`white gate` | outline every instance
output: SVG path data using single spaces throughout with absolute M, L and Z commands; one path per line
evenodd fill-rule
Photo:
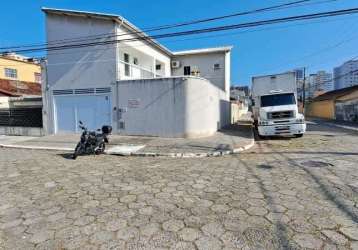
M 82 121 L 88 129 L 93 130 L 100 128 L 104 125 L 111 125 L 111 97 L 110 93 L 104 93 L 107 91 L 97 91 L 94 89 L 87 89 L 86 91 L 82 90 L 72 90 L 72 95 L 67 89 L 66 92 L 62 91 L 54 91 L 54 115 L 55 133 L 79 133 L 78 122 Z

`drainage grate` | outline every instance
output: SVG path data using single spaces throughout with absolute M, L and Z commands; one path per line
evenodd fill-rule
M 321 161 L 314 161 L 310 160 L 310 161 L 301 162 L 300 164 L 305 167 L 309 167 L 316 168 L 325 167 L 334 166 L 333 164 Z

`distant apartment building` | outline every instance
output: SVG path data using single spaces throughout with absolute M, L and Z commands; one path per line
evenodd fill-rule
M 317 73 L 311 74 L 309 75 L 308 80 L 308 87 L 309 85 L 308 93 L 308 97 L 312 98 L 324 93 L 334 90 L 333 77 L 332 73 L 327 72 L 322 70 L 323 71 L 318 71 Z
M 28 58 L 17 54 L 11 53 L 8 53 L 0 55 L 0 95 L 5 96 L 35 95 L 41 95 L 41 67 L 39 63 L 31 58 Z
M 300 69 L 296 69 L 292 70 L 296 73 L 296 76 L 297 80 L 303 80 L 305 76 L 305 69 L 303 68 L 298 68 Z
M 351 86 L 358 85 L 358 60 L 351 60 L 342 64 L 341 66 L 334 68 L 334 89 L 339 89 L 346 88 Z

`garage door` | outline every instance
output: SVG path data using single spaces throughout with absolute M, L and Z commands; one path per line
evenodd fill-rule
M 100 95 L 64 95 L 54 96 L 55 112 L 55 133 L 67 133 L 80 132 L 80 129 L 78 127 L 78 122 L 81 121 L 85 124 L 85 126 L 92 130 L 100 128 L 104 125 L 111 125 L 111 103 L 110 94 L 104 94 Z

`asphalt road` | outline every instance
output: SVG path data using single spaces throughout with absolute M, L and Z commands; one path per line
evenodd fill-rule
M 0 149 L 0 249 L 358 249 L 358 133 L 321 124 L 308 124 L 309 132 L 301 139 L 277 139 L 258 141 L 255 147 L 243 154 L 214 158 L 184 159 L 136 157 L 92 156 L 81 157 L 75 161 L 68 159 L 67 155 L 54 152 L 13 149 Z

